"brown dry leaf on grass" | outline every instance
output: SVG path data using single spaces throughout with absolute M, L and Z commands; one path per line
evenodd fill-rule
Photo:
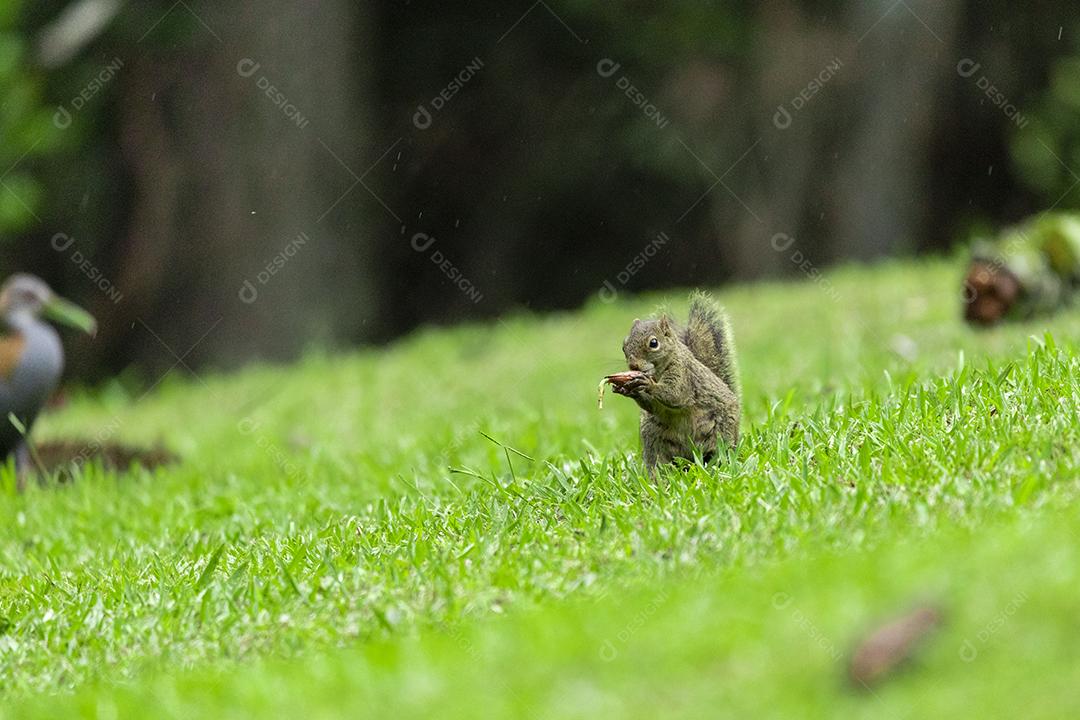
M 1006 268 L 980 260 L 973 260 L 964 283 L 965 291 L 965 319 L 970 323 L 982 325 L 992 325 L 1004 319 L 1009 310 L 1019 299 L 1020 283 L 1016 276 Z
M 34 448 L 38 459 L 46 472 L 52 473 L 69 470 L 73 464 L 79 466 L 91 462 L 98 462 L 107 470 L 124 471 L 135 465 L 151 470 L 159 466 L 172 464 L 180 460 L 177 456 L 160 445 L 149 448 L 137 448 L 115 443 L 92 443 L 69 440 L 60 440 L 35 443 Z
M 883 680 L 912 656 L 924 639 L 940 626 L 942 618 L 942 612 L 934 606 L 923 605 L 873 630 L 858 644 L 852 656 L 848 669 L 849 678 L 858 688 L 866 689 Z

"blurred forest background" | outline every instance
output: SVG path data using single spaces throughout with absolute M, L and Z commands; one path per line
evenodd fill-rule
M 618 292 L 807 273 L 840 261 L 948 250 L 977 228 L 998 226 L 1042 209 L 1080 207 L 1080 12 L 1074 0 L 1037 0 L 1022 6 L 1002 0 L 779 0 L 765 2 L 528 0 L 420 1 L 0 0 L 0 271 L 34 271 L 99 317 L 102 332 L 72 353 L 73 371 L 90 380 L 129 367 L 230 366 L 256 358 L 291 359 L 306 349 L 385 341 L 419 325 L 497 316 L 510 310 L 568 308 Z

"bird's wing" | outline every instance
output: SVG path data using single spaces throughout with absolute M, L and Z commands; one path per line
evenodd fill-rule
M 0 335 L 0 378 L 10 380 L 21 360 L 26 344 L 26 340 L 22 333 L 15 332 L 10 334 Z

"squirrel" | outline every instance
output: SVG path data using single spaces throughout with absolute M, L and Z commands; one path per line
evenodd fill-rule
M 665 312 L 657 319 L 635 320 L 623 345 L 623 351 L 630 369 L 641 373 L 623 384 L 613 385 L 613 391 L 635 400 L 641 409 L 640 433 L 645 465 L 652 476 L 658 464 L 666 464 L 677 458 L 693 459 L 693 450 L 698 449 L 706 463 L 714 458 L 719 440 L 734 448 L 739 438 L 740 390 L 735 346 L 728 316 L 706 293 L 696 292 L 690 298 L 689 322 L 685 328 L 678 327 Z

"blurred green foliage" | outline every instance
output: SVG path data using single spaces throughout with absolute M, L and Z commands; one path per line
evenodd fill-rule
M 1034 191 L 1040 196 L 1045 207 L 1072 208 L 1080 207 L 1080 193 L 1074 192 L 1080 182 L 1080 47 L 1074 47 L 1072 51 L 1055 60 L 1051 65 L 1046 84 L 1029 118 L 1030 124 L 1015 131 L 1011 144 L 1012 155 L 1020 177 Z
M 52 111 L 43 105 L 43 78 L 32 69 L 28 60 L 29 45 L 19 26 L 21 0 L 0 0 L 0 239 L 6 239 L 14 233 L 25 229 L 35 221 L 37 210 L 43 199 L 44 189 L 34 176 L 29 160 L 46 152 L 55 146 L 61 130 L 52 122 Z
M 819 268 L 844 258 L 945 250 L 972 227 L 984 235 L 1057 203 L 1059 209 L 1080 207 L 1080 50 L 1072 29 L 1044 19 L 1069 17 L 1073 3 L 1048 0 L 1037 15 L 1018 13 L 1011 3 L 914 2 L 907 11 L 886 1 L 814 0 L 774 3 L 531 1 L 409 2 L 298 4 L 155 0 L 132 2 L 47 70 L 37 66 L 36 39 L 59 27 L 75 0 L 0 0 L 0 239 L 0 269 L 34 269 L 70 297 L 100 299 L 78 266 L 48 249 L 47 237 L 60 230 L 80 240 L 80 252 L 125 290 L 129 303 L 97 310 L 117 335 L 96 340 L 86 366 L 110 370 L 161 361 L 132 315 L 195 342 L 207 329 L 199 308 L 234 305 L 235 285 L 275 251 L 281 234 L 332 207 L 335 226 L 260 306 L 267 330 L 238 310 L 218 332 L 237 346 L 236 357 L 297 354 L 325 322 L 300 321 L 301 312 L 337 318 L 340 343 L 383 340 L 423 324 L 494 316 L 520 306 L 539 311 L 576 306 L 618 278 L 620 293 L 799 272 L 799 265 L 767 244 L 775 232 L 798 238 L 798 252 Z M 312 298 L 303 274 L 344 257 L 388 271 L 351 282 L 369 315 L 357 318 L 355 297 Z M 438 238 L 438 251 L 484 290 L 485 302 L 473 304 L 404 239 L 419 231 Z M 940 62 L 897 72 L 938 34 L 946 57 L 971 59 L 985 69 L 971 78 Z M 258 83 L 272 84 L 314 121 L 307 132 L 290 133 Z M 370 193 L 349 193 L 331 152 L 358 172 L 372 169 Z M 661 231 L 673 239 L 646 272 L 625 270 Z M 815 98 L 790 131 L 774 126 L 773 115 L 781 103 L 807 103 L 803 91 Z M 844 68 L 825 89 L 813 78 L 841 58 Z M 254 79 L 235 72 L 241 58 L 253 58 L 263 67 Z M 439 100 L 432 127 L 416 127 L 414 116 Z M 201 347 L 195 365 L 227 350 L 224 343 Z M 465 84 L 455 79 L 477 62 L 483 65 Z M 279 323 L 295 315 L 299 329 L 289 332 Z M 307 19 L 340 18 L 318 28 Z M 210 252 L 191 253 L 193 237 Z
M 598 59 L 606 56 L 619 65 L 606 84 L 598 78 L 598 111 L 606 114 L 609 125 L 619 128 L 613 135 L 624 155 L 674 187 L 686 186 L 672 194 L 694 193 L 704 177 L 698 164 L 689 162 L 676 132 L 657 133 L 657 120 L 643 113 L 644 107 L 655 105 L 662 119 L 674 119 L 683 132 L 689 132 L 699 152 L 718 157 L 745 143 L 744 124 L 723 128 L 719 108 L 710 108 L 704 120 L 692 109 L 686 88 L 707 77 L 719 83 L 729 82 L 752 56 L 759 23 L 745 3 L 719 4 L 682 0 L 665 4 L 662 13 L 652 4 L 594 3 L 587 0 L 566 0 L 561 6 L 579 15 L 591 37 L 603 38 L 602 47 L 590 48 Z M 639 102 L 631 100 L 637 94 Z

